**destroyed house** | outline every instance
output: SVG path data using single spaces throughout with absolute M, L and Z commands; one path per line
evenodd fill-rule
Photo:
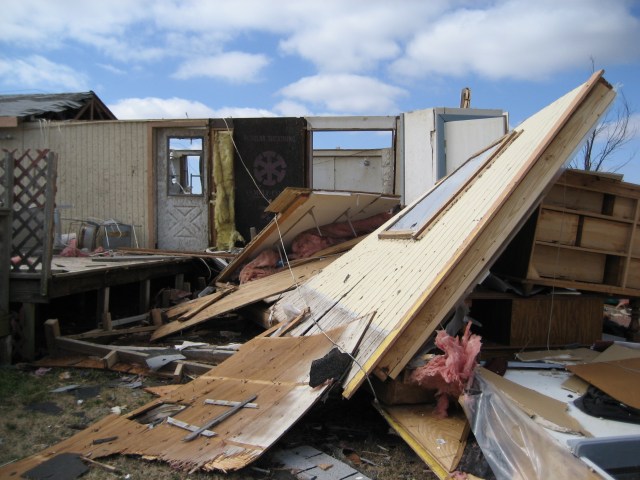
M 170 364 L 174 378 L 190 367 L 200 376 L 126 416 L 112 415 L 43 452 L 0 469 L 0 474 L 17 475 L 68 451 L 95 459 L 120 454 L 161 460 L 186 471 L 239 471 L 269 453 L 278 441 L 305 413 L 333 390 L 350 400 L 358 392 L 366 392 L 381 415 L 441 480 L 455 475 L 470 429 L 497 478 L 612 478 L 615 471 L 638 472 L 633 453 L 640 435 L 636 424 L 587 413 L 572 400 L 577 393 L 588 404 L 595 387 L 629 411 L 638 408 L 637 345 L 617 341 L 601 353 L 587 348 L 564 348 L 572 342 L 587 347 L 602 340 L 603 295 L 631 298 L 637 323 L 637 301 L 640 285 L 637 277 L 640 188 L 615 176 L 564 170 L 566 164 L 615 99 L 615 91 L 599 72 L 510 131 L 497 134 L 464 154 L 464 160 L 448 165 L 449 157 L 438 158 L 438 135 L 423 135 L 432 126 L 461 112 L 406 113 L 394 132 L 393 157 L 394 191 L 384 193 L 311 188 L 321 171 L 337 171 L 339 152 L 324 152 L 317 157 L 331 160 L 333 167 L 315 164 L 316 152 L 309 151 L 306 183 L 283 189 L 267 206 L 265 224 L 216 277 L 216 292 L 163 310 L 150 338 L 154 343 L 197 326 L 212 325 L 237 311 L 266 327 L 264 332 L 243 344 L 233 355 L 210 370 L 179 359 Z M 150 365 L 149 359 L 120 348 L 99 347 L 61 335 L 59 323 L 52 320 L 46 325 L 51 351 L 83 351 L 103 355 L 102 363 L 107 366 L 125 358 Z M 142 419 L 164 407 L 180 407 L 175 416 L 150 428 Z M 334 128 L 318 119 L 305 119 L 309 131 Z M 551 370 L 523 365 L 530 361 L 552 362 Z M 354 156 L 350 172 L 366 166 L 364 157 Z M 219 135 L 212 149 L 222 157 Z M 172 180 L 162 174 L 162 188 Z M 256 158 L 275 158 L 262 152 Z M 221 421 L 225 427 L 211 431 Z

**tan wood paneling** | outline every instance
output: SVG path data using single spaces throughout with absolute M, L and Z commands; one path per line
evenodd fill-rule
M 25 126 L 21 132 L 24 148 L 48 148 L 59 154 L 57 205 L 72 207 L 59 210 L 63 219 L 93 220 L 98 221 L 113 219 L 125 224 L 136 225 L 136 234 L 140 246 L 147 247 L 149 220 L 148 201 L 149 200 L 147 122 L 142 121 L 109 122 L 43 123 L 39 126 Z M 68 220 L 63 223 L 62 233 L 66 233 L 71 226 Z
M 469 430 L 469 425 L 464 414 L 460 412 L 445 418 L 437 418 L 434 412 L 434 405 L 422 404 L 418 405 L 403 405 L 391 406 L 375 405 L 389 423 L 440 479 L 451 478 L 449 474 L 455 470 L 463 453 Z
M 358 359 L 368 373 L 378 364 L 394 378 L 474 282 L 511 232 L 526 218 L 545 188 L 554 180 L 563 162 L 615 96 L 609 85 L 594 76 L 591 80 L 550 105 L 518 127 L 522 134 L 500 155 L 491 160 L 466 188 L 443 211 L 418 240 L 380 239 L 375 232 L 295 292 L 288 293 L 278 304 L 292 303 L 300 308 L 310 305 L 312 318 L 320 319 L 324 328 L 337 326 L 347 319 L 375 311 L 375 317 L 362 342 Z M 364 379 L 362 372 L 352 371 L 352 380 L 345 392 L 346 397 L 351 395 Z M 293 332 L 298 335 L 310 326 L 306 323 Z M 306 306 L 298 299 L 303 296 Z M 561 131 L 562 139 L 556 138 Z M 391 354 L 383 357 L 391 349 Z

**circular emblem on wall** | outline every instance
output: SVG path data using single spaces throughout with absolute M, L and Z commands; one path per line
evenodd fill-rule
M 273 186 L 280 182 L 284 179 L 286 172 L 286 162 L 277 152 L 271 151 L 266 151 L 259 154 L 254 161 L 254 175 L 257 181 L 262 184 L 268 186 Z

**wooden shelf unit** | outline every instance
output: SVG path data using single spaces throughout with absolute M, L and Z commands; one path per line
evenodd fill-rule
M 566 170 L 543 199 L 539 207 L 494 265 L 494 271 L 531 284 L 545 285 L 640 298 L 640 229 L 639 220 L 640 198 L 640 185 L 622 182 L 620 176 L 572 170 Z

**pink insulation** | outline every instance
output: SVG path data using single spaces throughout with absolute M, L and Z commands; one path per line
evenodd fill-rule
M 461 395 L 465 387 L 472 378 L 477 356 L 481 347 L 481 337 L 470 332 L 471 323 L 468 323 L 461 338 L 449 336 L 443 329 L 437 332 L 435 343 L 438 348 L 442 350 L 444 354 L 435 356 L 429 363 L 414 370 L 410 377 L 410 381 L 424 388 L 437 390 L 436 395 L 438 399 L 435 413 L 441 418 L 446 417 L 450 397 L 456 398 Z
M 335 244 L 336 244 L 345 240 L 327 236 L 321 236 L 315 231 L 305 231 L 295 237 L 291 246 L 292 253 L 291 258 L 308 258 L 317 252 Z
M 239 275 L 239 280 L 241 284 L 273 274 L 278 270 L 276 266 L 280 259 L 278 252 L 274 250 L 263 250 L 257 257 L 242 268 Z
M 392 213 L 384 212 L 361 220 L 350 222 L 340 222 L 326 225 L 319 228 L 319 232 L 316 228 L 309 229 L 300 233 L 293 239 L 291 247 L 292 252 L 291 259 L 302 258 L 307 258 L 319 251 L 333 245 L 341 243 L 358 236 L 372 232 L 392 216 Z
M 373 231 L 391 217 L 391 213 L 385 212 L 367 218 L 349 223 L 343 222 L 329 224 L 318 228 L 311 228 L 300 233 L 291 241 L 291 253 L 287 256 L 290 260 L 310 257 L 321 250 Z M 265 250 L 240 270 L 239 279 L 241 284 L 276 273 L 279 269 L 275 267 L 280 259 L 278 252 L 273 250 Z

